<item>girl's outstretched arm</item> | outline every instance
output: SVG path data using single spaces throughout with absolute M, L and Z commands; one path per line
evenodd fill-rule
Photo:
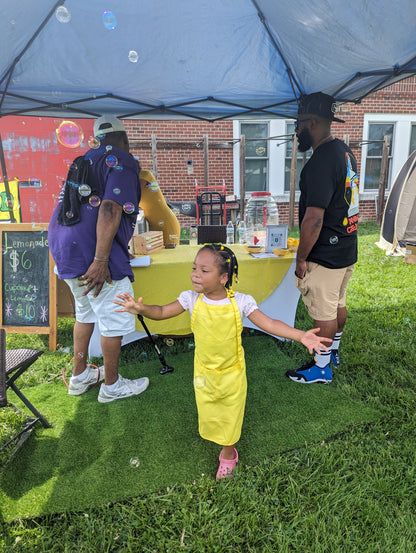
M 125 293 L 115 295 L 120 300 L 113 300 L 113 303 L 121 306 L 121 309 L 115 309 L 115 311 L 122 312 L 129 312 L 133 314 L 139 314 L 153 320 L 162 320 L 174 317 L 184 312 L 184 310 L 178 300 L 169 304 L 161 305 L 149 305 L 143 304 L 143 298 L 140 296 L 137 302 L 127 293 Z
M 269 333 L 280 337 L 297 341 L 302 343 L 312 355 L 315 351 L 319 352 L 320 349 L 328 351 L 328 349 L 325 344 L 329 345 L 332 343 L 332 339 L 324 337 L 316 336 L 320 329 L 318 328 L 311 329 L 306 332 L 292 327 L 281 321 L 269 317 L 258 309 L 256 309 L 249 315 L 248 319 L 260 329 Z

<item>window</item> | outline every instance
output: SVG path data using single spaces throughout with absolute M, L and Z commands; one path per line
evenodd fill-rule
M 261 191 L 268 191 L 268 175 L 269 153 L 269 145 L 266 139 L 269 135 L 269 128 L 267 123 L 253 123 L 241 123 L 241 134 L 245 135 L 246 140 L 245 157 L 246 192 Z
M 416 151 L 416 124 L 412 124 L 411 127 L 410 145 L 409 148 L 409 156 L 415 149 Z
M 290 183 L 291 165 L 293 145 L 293 141 L 289 140 L 286 144 L 285 158 L 284 179 L 284 192 L 290 192 Z M 299 184 L 300 174 L 303 167 L 307 160 L 311 157 L 312 153 L 312 148 L 306 152 L 297 152 L 297 167 L 296 186 L 296 190 L 299 190 Z M 295 123 L 286 123 L 286 134 L 289 135 L 294 133 L 295 127 Z
M 386 187 L 388 187 L 391 176 L 391 161 L 393 153 L 393 139 L 394 123 L 369 123 L 368 132 L 368 141 L 376 141 L 378 142 L 368 143 L 367 152 L 364 187 L 365 190 L 378 189 L 380 176 L 383 145 L 384 136 L 390 136 L 391 142 L 388 164 L 389 164 L 388 175 Z

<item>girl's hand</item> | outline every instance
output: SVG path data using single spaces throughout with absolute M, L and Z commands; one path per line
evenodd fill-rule
M 325 337 L 317 336 L 317 334 L 320 330 L 320 328 L 314 328 L 306 331 L 301 339 L 301 343 L 307 348 L 310 354 L 312 354 L 321 350 L 328 351 L 328 348 L 323 343 L 331 344 L 333 340 Z
M 127 293 L 123 292 L 125 293 L 115 295 L 122 301 L 114 300 L 113 299 L 113 303 L 121 306 L 121 309 L 115 309 L 116 312 L 129 312 L 133 314 L 140 314 L 143 310 L 143 299 L 141 296 L 136 303 L 135 299 Z

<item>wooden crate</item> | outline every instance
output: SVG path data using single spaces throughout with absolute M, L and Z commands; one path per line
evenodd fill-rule
M 131 252 L 135 255 L 145 255 L 158 250 L 164 248 L 163 235 L 163 231 L 150 231 L 133 236 L 131 240 Z

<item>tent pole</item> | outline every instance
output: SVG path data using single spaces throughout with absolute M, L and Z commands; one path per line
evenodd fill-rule
M 0 133 L 0 158 L 3 175 L 4 184 L 6 196 L 7 206 L 9 211 L 11 223 L 16 223 L 16 220 L 14 216 L 13 206 L 13 202 L 10 191 L 5 161 L 2 140 Z
M 209 149 L 208 136 L 207 134 L 203 136 L 203 148 L 204 170 L 204 179 L 205 185 L 208 189 L 209 187 Z
M 298 143 L 296 134 L 293 135 L 292 156 L 291 161 L 290 184 L 289 207 L 289 224 L 288 226 L 289 230 L 293 230 L 294 226 L 294 220 L 295 198 L 296 185 L 297 167 L 297 161 Z
M 390 148 L 390 136 L 385 135 L 384 138 L 383 144 L 381 166 L 379 183 L 379 187 L 377 201 L 377 209 L 376 218 L 377 226 L 381 226 L 383 213 L 383 207 L 386 187 L 388 174 L 388 160 Z
M 244 221 L 244 216 L 246 188 L 246 182 L 245 159 L 245 135 L 240 135 L 240 195 L 240 221 Z
M 152 159 L 152 165 L 153 173 L 157 179 L 158 170 L 157 161 L 157 145 L 156 134 L 152 132 L 151 139 Z

